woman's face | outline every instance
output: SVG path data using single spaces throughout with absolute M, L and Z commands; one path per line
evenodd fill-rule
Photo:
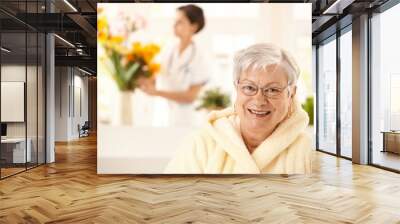
M 266 70 L 251 70 L 244 72 L 240 75 L 239 82 L 237 86 L 236 111 L 240 119 L 241 124 L 241 128 L 254 131 L 269 131 L 274 129 L 281 121 L 285 119 L 288 113 L 292 98 L 295 94 L 296 90 L 295 86 L 288 86 L 288 81 L 286 71 L 279 65 L 269 65 Z M 263 91 L 260 89 L 254 94 L 254 88 L 268 88 Z M 265 94 L 269 94 L 270 97 L 264 96 L 262 92 Z
M 177 37 L 182 38 L 189 38 L 194 35 L 197 29 L 197 24 L 191 24 L 185 13 L 179 10 L 178 10 L 176 14 L 175 22 L 174 27 L 174 32 Z

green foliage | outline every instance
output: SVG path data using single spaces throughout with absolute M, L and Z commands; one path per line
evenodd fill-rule
M 116 52 L 114 50 L 111 54 L 111 60 L 114 67 L 113 77 L 117 84 L 120 90 L 124 91 L 125 90 L 133 90 L 137 87 L 135 82 L 137 78 L 138 75 L 139 77 L 140 63 L 136 62 L 126 66 L 126 67 L 121 65 L 122 56 Z
M 310 96 L 306 98 L 306 101 L 302 104 L 302 108 L 306 111 L 309 117 L 309 125 L 313 125 L 314 119 L 314 98 L 311 96 Z
M 214 110 L 219 110 L 228 107 L 230 104 L 230 98 L 228 94 L 225 94 L 221 92 L 219 88 L 212 88 L 214 89 L 207 90 L 200 99 L 201 103 L 197 108 L 197 110 L 201 109 Z

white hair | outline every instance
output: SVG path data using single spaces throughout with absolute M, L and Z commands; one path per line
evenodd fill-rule
M 260 44 L 255 44 L 249 47 L 239 51 L 235 54 L 234 61 L 234 70 L 233 72 L 235 84 L 237 83 L 242 73 L 247 71 L 251 69 L 254 70 L 265 70 L 267 66 L 272 65 L 279 65 L 286 71 L 289 85 L 296 83 L 300 72 L 297 64 L 292 56 L 285 50 L 273 44 L 269 43 L 262 43 Z

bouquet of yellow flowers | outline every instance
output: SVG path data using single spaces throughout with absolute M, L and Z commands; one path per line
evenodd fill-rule
M 105 16 L 99 10 L 98 15 L 98 21 L 97 25 L 98 31 L 97 37 L 98 41 L 105 51 L 105 56 L 101 58 L 101 62 L 103 62 L 108 71 L 112 76 L 121 91 L 133 91 L 138 85 L 140 78 L 152 78 L 160 71 L 160 64 L 153 62 L 154 57 L 159 53 L 160 49 L 158 45 L 152 43 L 146 44 L 139 42 L 127 43 L 127 36 L 119 34 L 112 34 L 110 31 L 110 27 Z M 125 34 L 133 32 L 138 28 L 134 24 L 126 23 L 128 27 L 127 31 L 125 30 Z

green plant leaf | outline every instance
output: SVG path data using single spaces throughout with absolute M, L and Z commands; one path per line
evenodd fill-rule
M 140 66 L 141 65 L 137 62 L 134 63 L 129 67 L 125 73 L 125 80 L 128 84 L 131 81 L 134 75 L 138 70 Z
M 314 119 L 314 99 L 311 95 L 310 97 L 307 97 L 305 102 L 302 104 L 302 108 L 306 111 L 309 117 L 309 125 L 313 125 Z
M 124 82 L 123 72 L 121 66 L 121 62 L 119 54 L 113 50 L 111 54 L 111 60 L 114 66 L 115 70 L 115 71 L 113 75 L 116 82 L 120 90 L 126 90 L 127 88 L 126 82 Z

